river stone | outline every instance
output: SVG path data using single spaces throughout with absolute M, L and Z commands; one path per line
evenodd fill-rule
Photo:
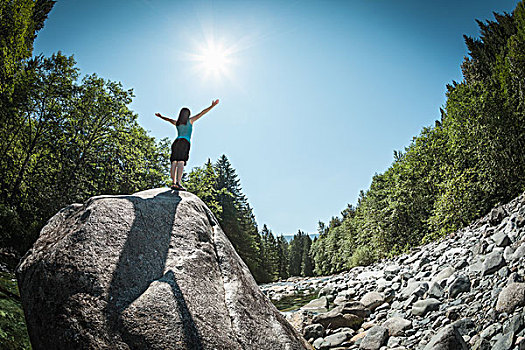
M 483 276 L 491 274 L 497 271 L 502 267 L 506 265 L 506 263 L 503 257 L 503 252 L 499 251 L 494 251 L 494 252 L 487 254 L 487 255 L 483 263 L 482 272 Z
M 426 292 L 428 297 L 430 297 L 438 299 L 444 296 L 444 291 L 440 284 L 436 282 L 431 282 L 429 288 L 427 292 Z
M 468 269 L 470 274 L 474 274 L 481 273 L 483 270 L 483 262 L 481 258 L 480 257 L 476 257 L 473 262 L 469 265 Z
M 513 256 L 514 250 L 511 246 L 506 246 L 508 247 L 505 247 L 503 254 L 505 261 L 511 261 L 513 260 Z
M 492 350 L 507 350 L 512 348 L 513 342 L 513 338 L 514 334 L 513 332 L 509 332 L 504 334 L 498 339 L 494 345 L 493 344 Z
M 408 283 L 406 287 L 400 292 L 399 298 L 402 299 L 406 299 L 412 295 L 415 291 L 416 293 L 421 290 L 427 291 L 428 287 L 428 283 L 427 282 L 417 281 L 413 281 Z
M 366 333 L 360 344 L 359 349 L 366 350 L 377 350 L 381 348 L 381 346 L 386 345 L 388 338 L 388 330 L 381 326 L 376 325 L 370 328 Z
M 431 280 L 434 282 L 441 284 L 441 282 L 451 276 L 455 271 L 454 267 L 448 266 L 444 268 Z
M 471 287 L 471 283 L 469 278 L 467 276 L 463 275 L 458 275 L 450 284 L 448 288 L 449 297 L 454 298 L 458 295 L 463 292 L 469 292 Z
M 370 315 L 370 310 L 364 306 L 364 304 L 360 302 L 356 301 L 349 301 L 340 305 L 341 307 L 341 313 L 346 314 L 353 314 L 359 317 L 364 319 Z
M 492 209 L 489 215 L 489 221 L 493 226 L 499 224 L 503 219 L 503 218 L 507 216 L 507 214 L 504 208 L 500 206 L 499 207 Z
M 400 270 L 400 266 L 396 264 L 388 264 L 384 269 L 385 274 L 392 275 L 396 275 Z
M 318 296 L 320 297 L 328 295 L 332 295 L 335 293 L 335 289 L 334 286 L 330 285 L 323 287 L 319 292 Z
M 427 312 L 432 311 L 438 310 L 441 303 L 440 301 L 434 298 L 427 298 L 429 299 L 425 299 L 417 301 L 413 304 L 412 309 L 412 313 L 413 315 L 422 316 L 426 314 Z
M 310 324 L 312 325 L 307 325 L 304 329 L 304 335 L 305 339 L 308 339 L 312 338 L 316 339 L 322 337 L 324 333 L 324 327 L 320 324 Z
M 514 252 L 512 255 L 512 260 L 517 260 L 523 258 L 525 255 L 525 243 L 522 243 Z
M 447 325 L 439 330 L 431 339 L 429 343 L 425 346 L 424 350 L 467 350 L 468 346 L 465 342 L 460 334 L 453 325 Z
M 368 292 L 360 300 L 363 305 L 373 311 L 379 306 L 385 302 L 385 298 L 383 294 L 382 293 L 374 292 Z
M 83 205 L 71 205 L 58 212 L 42 230 L 38 239 L 17 267 L 17 277 L 29 335 L 33 349 L 267 349 L 310 349 L 312 348 L 286 320 L 259 288 L 246 265 L 236 252 L 209 209 L 198 197 L 188 192 L 178 192 L 168 189 L 153 189 L 129 195 L 92 197 Z
M 510 245 L 511 243 L 511 241 L 509 237 L 504 232 L 500 231 L 491 236 L 492 239 L 497 247 L 505 247 Z
M 504 324 L 503 329 L 503 333 L 506 333 L 511 332 L 515 333 L 523 327 L 523 315 L 519 314 L 516 314 Z
M 395 317 L 395 316 L 386 320 L 386 321 L 381 325 L 387 329 L 390 336 L 404 336 L 404 331 L 411 328 L 412 326 L 412 322 L 408 320 L 401 317 Z
M 344 332 L 339 332 L 328 336 L 324 338 L 324 340 L 321 344 L 320 348 L 326 347 L 328 348 L 332 348 L 340 345 L 350 338 L 352 335 L 352 333 L 347 331 L 342 331 Z
M 471 350 L 492 350 L 492 348 L 489 340 L 479 337 L 474 339 L 471 339 L 470 343 L 472 344 Z
M 343 309 L 344 305 L 341 305 L 325 313 L 322 313 L 314 316 L 313 323 L 318 323 L 322 324 L 325 329 L 335 329 L 343 327 L 348 327 L 356 330 L 360 327 L 363 322 L 363 318 L 351 313 L 343 314 Z
M 312 300 L 308 303 L 305 305 L 301 307 L 301 309 L 314 312 L 324 312 L 328 311 L 328 304 L 329 304 L 328 300 L 326 296 L 323 296 L 320 298 Z
M 512 283 L 503 288 L 499 294 L 497 299 L 496 308 L 496 312 L 501 312 L 512 313 L 517 306 L 521 306 L 525 305 L 525 283 Z
M 340 305 L 350 300 L 350 296 L 348 294 L 344 293 L 339 293 L 335 299 L 334 298 L 333 304 L 338 305 Z
M 324 342 L 324 338 L 318 338 L 313 342 L 312 346 L 313 345 L 315 349 L 321 349 L 322 346 Z

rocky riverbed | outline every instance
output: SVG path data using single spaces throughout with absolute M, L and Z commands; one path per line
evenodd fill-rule
M 365 267 L 358 267 L 337 275 L 312 278 L 300 278 L 260 286 L 264 293 L 274 300 L 292 296 L 296 293 L 316 292 L 317 298 L 293 312 L 284 312 L 287 319 L 317 349 L 396 349 L 473 349 L 482 350 L 525 349 L 525 258 L 525 193 L 510 202 L 493 209 L 490 213 L 470 225 L 438 241 L 413 249 L 409 253 Z

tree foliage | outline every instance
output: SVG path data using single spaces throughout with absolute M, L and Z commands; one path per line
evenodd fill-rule
M 164 184 L 166 177 L 167 162 L 163 144 L 155 141 L 137 122 L 137 116 L 127 107 L 131 102 L 133 95 L 131 90 L 125 90 L 120 83 L 105 80 L 94 74 L 84 77 L 81 81 L 73 57 L 66 57 L 59 52 L 48 58 L 40 56 L 27 61 L 24 81 L 17 82 L 14 92 L 18 100 L 16 108 L 8 121 L 0 129 L 0 234 L 4 244 L 25 249 L 32 243 L 45 221 L 62 207 L 73 202 L 81 202 L 94 195 L 130 193 Z
M 317 274 L 333 273 L 352 266 L 368 264 L 374 260 L 404 252 L 411 247 L 436 239 L 462 227 L 487 212 L 497 203 L 506 202 L 525 190 L 525 100 L 525 3 L 520 1 L 512 14 L 494 14 L 495 21 L 478 22 L 480 29 L 480 39 L 464 37 L 470 55 L 462 63 L 463 81 L 447 85 L 447 99 L 439 120 L 433 126 L 425 127 L 404 151 L 395 151 L 393 164 L 383 173 L 374 175 L 369 190 L 361 193 L 356 208 L 326 226 L 320 222 L 319 237 L 312 245 Z

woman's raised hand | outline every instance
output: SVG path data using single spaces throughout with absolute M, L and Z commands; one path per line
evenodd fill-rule
M 160 117 L 162 117 L 160 113 L 155 113 L 155 116 Z
M 219 100 L 217 99 L 213 101 L 212 102 L 212 107 L 213 107 L 219 103 Z

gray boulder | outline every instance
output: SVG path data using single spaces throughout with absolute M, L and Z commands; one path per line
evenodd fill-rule
M 322 296 L 322 297 L 312 300 L 308 303 L 305 305 L 301 307 L 301 309 L 310 311 L 320 313 L 328 311 L 328 307 L 329 303 L 327 298 L 326 296 Z
M 515 260 L 523 258 L 525 255 L 525 243 L 522 243 L 514 252 L 512 255 L 512 260 Z
M 517 306 L 521 306 L 525 305 L 525 283 L 512 283 L 502 289 L 498 296 L 496 306 L 496 311 L 501 312 L 512 313 Z
M 513 337 L 514 333 L 512 332 L 508 332 L 510 333 L 503 334 L 496 342 L 492 348 L 492 350 L 505 350 L 512 349 L 513 341 Z
M 426 314 L 427 312 L 432 311 L 438 310 L 441 303 L 439 300 L 433 298 L 430 298 L 426 299 L 420 300 L 414 303 L 412 307 L 412 314 L 418 316 L 422 316 Z
M 352 303 L 361 306 L 347 307 L 349 303 L 338 306 L 328 312 L 319 314 L 314 316 L 313 322 L 321 324 L 326 329 L 335 329 L 343 327 L 348 327 L 357 330 L 364 321 L 363 316 L 369 314 L 369 310 L 365 308 L 358 302 L 354 302 Z
M 17 267 L 17 277 L 31 342 L 34 349 L 286 349 L 311 349 L 311 347 L 285 319 L 260 290 L 245 264 L 238 255 L 210 211 L 199 198 L 188 192 L 177 192 L 167 189 L 154 189 L 130 195 L 93 197 L 83 205 L 77 204 L 66 207 L 54 216 L 42 230 L 38 239 Z
M 322 337 L 324 333 L 324 327 L 320 324 L 310 324 L 312 325 L 307 325 L 304 329 L 304 337 L 307 339 L 313 338 L 316 339 Z
M 463 292 L 469 292 L 471 288 L 471 284 L 470 280 L 468 276 L 462 275 L 458 275 L 457 277 L 453 279 L 448 288 L 449 297 L 454 298 L 458 295 Z
M 443 289 L 439 283 L 435 282 L 431 282 L 428 290 L 426 293 L 427 296 L 430 297 L 438 299 L 443 297 L 444 293 Z
M 419 281 L 413 281 L 408 283 L 406 287 L 400 292 L 399 297 L 402 300 L 406 299 L 412 295 L 413 294 L 415 294 L 419 296 L 423 295 L 426 290 L 428 290 L 428 284 L 427 282 Z
M 382 325 L 383 327 L 387 329 L 390 336 L 402 336 L 404 335 L 404 331 L 411 328 L 413 323 L 409 320 L 405 319 L 401 317 L 394 316 L 386 320 Z
M 351 338 L 352 334 L 352 333 L 347 331 L 343 331 L 328 336 L 322 339 L 324 340 L 318 344 L 318 348 L 321 349 L 327 349 L 331 348 L 336 347 L 342 344 L 347 340 Z
M 445 280 L 452 275 L 455 271 L 454 267 L 448 266 L 444 268 L 435 276 L 434 277 L 432 281 L 437 283 L 441 284 L 441 282 Z
M 382 293 L 374 292 L 368 292 L 360 300 L 363 305 L 373 311 L 379 306 L 385 302 L 385 297 Z
M 503 232 L 500 231 L 491 236 L 493 237 L 492 238 L 495 243 L 497 247 L 504 247 L 508 246 L 512 243 L 509 237 Z
M 388 330 L 381 326 L 375 326 L 372 327 L 367 331 L 365 336 L 362 340 L 360 344 L 359 349 L 368 350 L 376 350 L 380 349 L 384 345 L 386 345 L 388 338 Z
M 508 215 L 505 209 L 501 206 L 498 207 L 493 209 L 492 209 L 489 215 L 489 221 L 492 225 L 496 225 L 498 224 Z
M 438 333 L 433 336 L 430 341 L 425 347 L 424 350 L 466 350 L 469 348 L 458 331 L 457 331 L 453 325 L 448 325 L 439 330 Z
M 491 274 L 497 271 L 502 267 L 506 265 L 506 263 L 503 256 L 503 252 L 501 251 L 495 251 L 487 255 L 482 266 L 482 272 L 483 276 Z
M 342 308 L 341 311 L 344 314 L 353 314 L 360 317 L 364 319 L 370 315 L 370 310 L 364 306 L 364 304 L 360 302 L 356 301 L 349 301 L 342 304 L 341 305 Z

